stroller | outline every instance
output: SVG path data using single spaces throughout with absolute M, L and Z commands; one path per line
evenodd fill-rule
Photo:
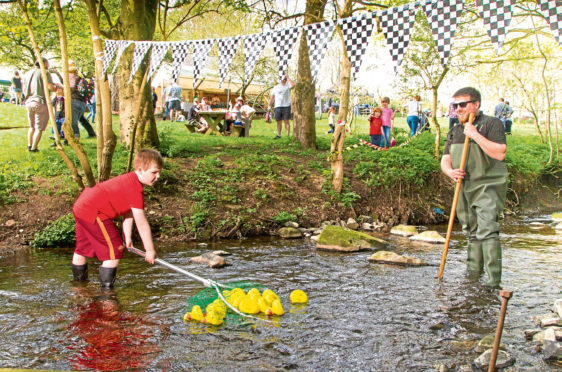
M 416 132 L 426 131 L 430 131 L 429 114 L 429 110 L 425 110 L 420 113 L 418 127 Z

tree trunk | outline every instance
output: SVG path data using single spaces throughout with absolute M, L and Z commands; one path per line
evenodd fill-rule
M 63 147 L 60 144 L 60 139 L 57 128 L 56 128 L 54 112 L 51 100 L 47 98 L 46 101 L 48 107 L 48 111 L 52 129 L 57 143 L 57 151 L 67 166 L 71 173 L 73 179 L 80 189 L 84 189 L 84 183 L 75 165 L 65 152 Z M 47 76 L 47 72 L 42 60 L 42 58 L 36 38 L 32 28 L 32 24 L 28 14 L 27 7 L 25 0 L 19 0 L 19 2 L 33 48 L 34 53 L 36 58 L 39 62 L 41 71 L 41 76 L 43 81 L 45 96 L 49 97 L 50 93 L 48 89 Z
M 294 130 L 295 136 L 304 148 L 316 148 L 316 134 L 314 110 L 315 102 L 315 85 L 311 77 L 309 50 L 307 42 L 306 33 L 303 31 L 301 35 L 301 39 L 299 47 L 298 59 L 297 83 L 294 92 Z M 304 22 L 304 25 L 318 22 L 322 20 L 323 15 L 327 0 L 307 0 Z
M 92 35 L 94 55 L 99 57 L 95 59 L 95 74 L 96 84 L 95 88 L 96 100 L 96 109 L 98 113 L 97 130 L 97 150 L 98 172 L 98 181 L 104 181 L 110 178 L 112 166 L 112 161 L 117 139 L 112 127 L 111 97 L 108 80 L 101 75 L 103 68 L 103 48 L 100 36 L 99 20 L 96 8 L 96 0 L 86 0 L 88 10 L 89 20 Z
M 159 143 L 152 104 L 150 84 L 141 85 L 144 74 L 148 67 L 150 50 L 145 56 L 131 83 L 129 83 L 134 47 L 129 47 L 124 52 L 120 62 L 119 71 L 119 112 L 121 127 L 120 134 L 122 143 L 129 147 L 131 146 L 131 134 L 137 120 L 135 140 L 135 147 L 139 149 L 145 147 L 158 147 Z M 119 24 L 120 39 L 128 40 L 152 40 L 155 28 L 158 0 L 126 0 L 122 2 Z M 135 108 L 139 95 L 141 99 L 140 116 L 135 118 Z
M 432 89 L 432 97 L 433 95 L 432 108 L 431 119 L 433 123 L 435 130 L 434 158 L 439 158 L 440 153 L 439 152 L 440 139 L 441 135 L 441 130 L 437 118 L 436 114 L 438 97 L 438 87 L 433 86 Z
M 343 147 L 345 139 L 345 125 L 339 125 L 340 121 L 345 124 L 349 108 L 350 84 L 351 66 L 346 48 L 345 40 L 342 32 L 339 26 L 337 26 L 338 33 L 342 42 L 341 70 L 340 89 L 340 105 L 336 129 L 331 144 L 331 149 L 332 157 L 331 161 L 332 181 L 332 186 L 337 193 L 341 193 L 343 184 L 343 171 L 344 167 L 343 158 Z M 340 14 L 340 18 L 345 18 L 352 15 L 352 8 L 353 2 L 350 0 L 346 0 L 343 8 Z

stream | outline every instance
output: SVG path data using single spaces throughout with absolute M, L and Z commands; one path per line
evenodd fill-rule
M 127 253 L 119 266 L 115 290 L 101 292 L 97 276 L 98 262 L 89 260 L 90 282 L 81 285 L 73 283 L 70 265 L 73 248 L 42 249 L 0 259 L 0 367 L 63 370 L 157 370 L 268 371 L 289 369 L 323 371 L 433 371 L 438 363 L 453 367 L 471 363 L 479 354 L 473 351 L 474 344 L 486 335 L 495 333 L 500 304 L 498 293 L 466 278 L 466 252 L 464 238 L 455 224 L 454 242 L 450 248 L 442 282 L 437 281 L 438 266 L 404 267 L 377 264 L 366 261 L 373 251 L 346 254 L 317 251 L 311 241 L 261 238 L 203 244 L 191 243 L 161 245 L 156 248 L 160 258 L 206 278 L 222 282 L 248 280 L 268 286 L 281 297 L 286 314 L 269 322 L 257 321 L 252 325 L 215 327 L 182 320 L 188 298 L 205 288 L 200 283 L 161 266 L 151 266 L 139 257 Z M 562 364 L 546 363 L 523 336 L 523 330 L 535 327 L 532 316 L 550 312 L 555 299 L 562 298 L 562 232 L 554 230 L 549 215 L 534 215 L 510 220 L 502 224 L 503 266 L 503 288 L 514 292 L 508 305 L 502 341 L 509 353 L 516 359 L 515 371 L 559 371 Z M 378 234 L 393 244 L 392 250 L 439 265 L 443 245 L 411 244 L 408 239 Z M 210 250 L 224 250 L 233 254 L 225 258 L 231 265 L 219 270 L 188 263 L 189 258 Z M 303 289 L 309 296 L 309 305 L 291 306 L 288 295 L 295 289 Z M 447 226 L 431 226 L 443 234 Z M 533 226 L 530 222 L 543 222 L 543 226 Z

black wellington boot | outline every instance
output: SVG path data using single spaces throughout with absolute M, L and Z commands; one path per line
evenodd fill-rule
M 101 266 L 99 268 L 99 272 L 100 284 L 102 288 L 107 289 L 113 288 L 116 276 L 116 272 L 117 268 L 109 268 Z
M 89 280 L 88 279 L 88 267 L 87 263 L 83 265 L 78 265 L 72 264 L 72 269 L 74 281 L 80 282 Z

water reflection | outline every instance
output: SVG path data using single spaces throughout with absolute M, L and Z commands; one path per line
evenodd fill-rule
M 117 293 L 113 291 L 105 291 L 101 293 L 95 293 L 89 288 L 85 286 L 76 286 L 71 289 L 79 301 L 84 300 L 86 304 L 79 305 L 70 312 L 77 313 L 77 317 L 69 326 L 70 337 L 75 342 L 67 348 L 81 350 L 69 359 L 73 369 L 88 369 L 108 371 L 131 369 L 143 369 L 149 364 L 154 354 L 159 351 L 152 329 L 153 324 L 142 317 L 123 310 L 119 302 Z

